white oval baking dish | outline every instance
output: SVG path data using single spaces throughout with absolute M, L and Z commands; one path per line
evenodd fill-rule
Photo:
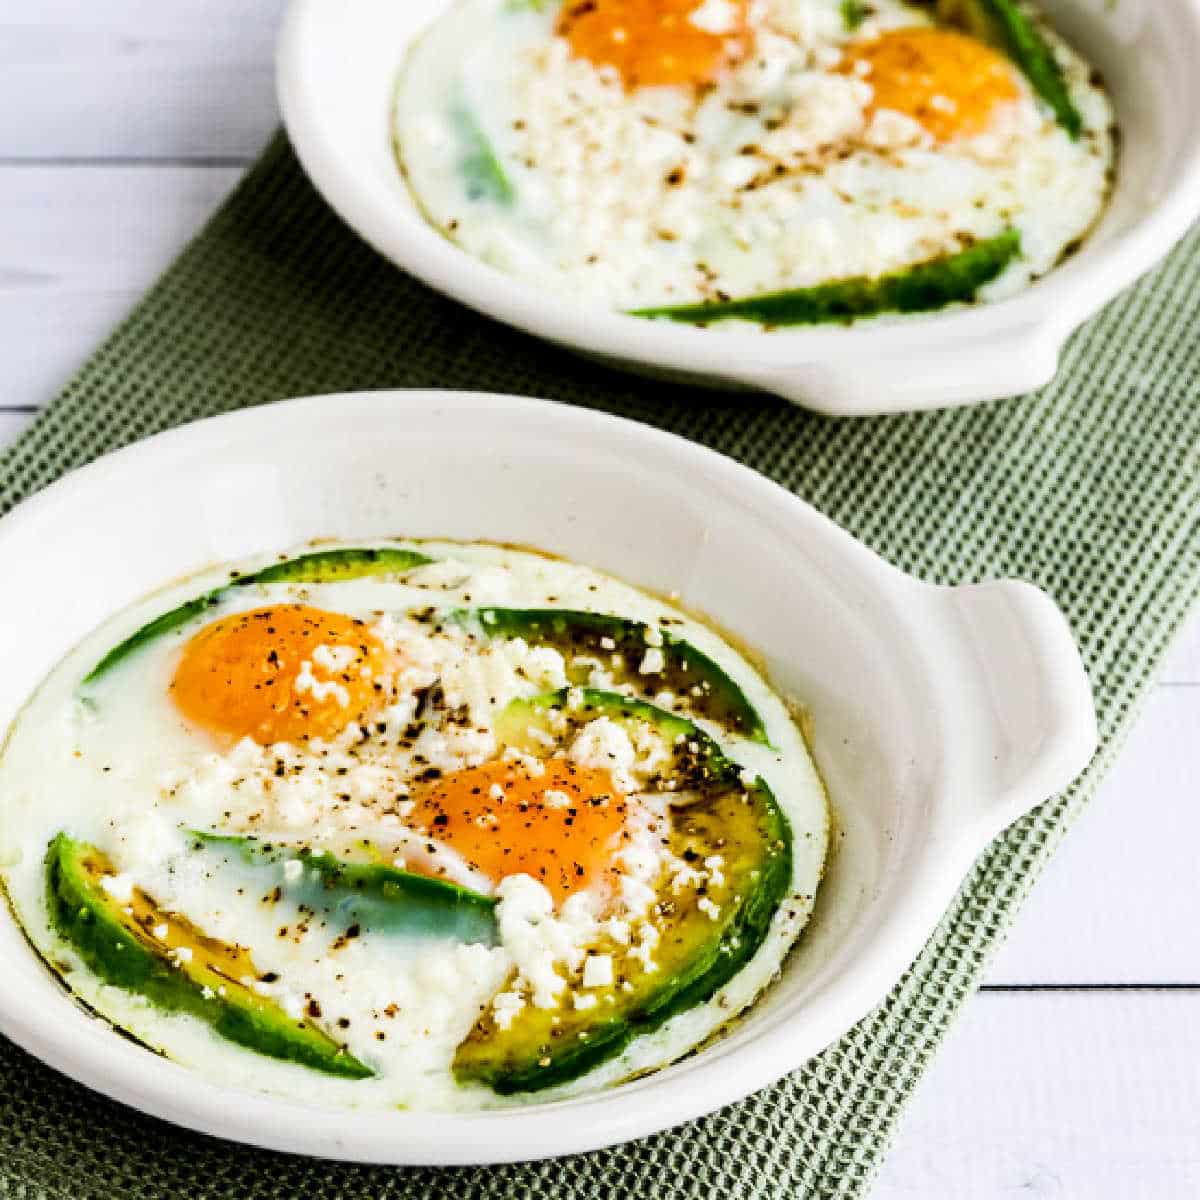
M 1114 101 L 1122 137 L 1118 181 L 1108 212 L 1078 254 L 1025 292 L 1003 302 L 881 323 L 775 331 L 699 329 L 667 322 L 652 322 L 545 294 L 467 255 L 434 231 L 419 214 L 396 167 L 388 124 L 396 75 L 408 43 L 453 0 L 359 0 L 351 7 L 322 0 L 292 0 L 277 51 L 277 87 L 286 129 L 303 166 L 330 205 L 377 250 L 420 280 L 488 315 L 555 342 L 635 368 L 705 383 L 762 389 L 832 415 L 857 415 L 945 407 L 1013 395 L 1044 385 L 1054 376 L 1061 348 L 1071 331 L 1166 254 L 1200 212 L 1200 5 L 1191 0 L 1044 0 L 1054 24 L 1102 71 Z
M 72 645 L 110 614 L 165 582 L 212 564 L 321 537 L 446 536 L 533 544 L 685 598 L 763 653 L 772 681 L 811 713 L 813 750 L 829 787 L 842 834 L 812 922 L 779 982 L 726 1038 L 684 1062 L 619 1088 L 573 1100 L 481 1115 L 331 1111 L 321 1108 L 320 1086 L 291 1102 L 221 1087 L 128 1041 L 77 1006 L 28 947 L 6 906 L 0 905 L 0 1032 L 79 1081 L 157 1116 L 228 1138 L 302 1153 L 399 1164 L 491 1162 L 565 1154 L 644 1135 L 715 1109 L 777 1079 L 822 1049 L 879 1002 L 919 951 L 974 859 L 998 830 L 1068 783 L 1094 753 L 1095 731 L 1089 685 L 1066 623 L 1047 596 L 1024 582 L 1001 582 L 950 588 L 924 584 L 894 569 L 805 503 L 750 470 L 697 445 L 625 420 L 543 401 L 462 393 L 382 392 L 296 400 L 192 424 L 121 450 L 60 480 L 0 520 L 0 560 L 7 565 L 0 601 L 0 730 L 5 730 L 38 682 Z

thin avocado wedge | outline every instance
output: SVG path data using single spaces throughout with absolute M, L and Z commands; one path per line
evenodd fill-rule
M 936 257 L 881 276 L 848 277 L 804 288 L 786 290 L 748 298 L 632 310 L 632 316 L 700 324 L 737 318 L 773 327 L 847 322 L 888 313 L 907 313 L 938 310 L 951 304 L 972 302 L 980 288 L 997 277 L 1020 252 L 1020 232 L 1010 228 L 990 239 L 981 240 L 954 254 Z
M 459 143 L 458 169 L 463 180 L 467 196 L 472 200 L 488 200 L 502 207 L 511 206 L 515 197 L 514 188 L 477 118 L 464 101 L 460 101 L 452 110 L 451 115 L 454 131 Z
M 231 582 L 236 586 L 277 582 L 335 582 L 356 578 L 404 573 L 435 560 L 416 551 L 400 548 L 362 548 L 351 547 L 317 552 L 282 561 L 246 576 L 238 575 Z
M 187 601 L 143 626 L 107 652 L 81 681 L 84 686 L 93 683 L 118 663 L 160 636 L 180 627 L 220 603 L 236 587 L 277 582 L 334 582 L 354 578 L 404 573 L 434 560 L 418 552 L 399 548 L 340 548 L 335 550 L 316 552 L 276 563 L 248 575 L 235 575 L 228 585 L 214 589 L 197 598 Z
M 531 1092 L 567 1083 L 620 1053 L 634 1038 L 652 1031 L 673 1016 L 708 1000 L 743 968 L 763 943 L 774 915 L 788 893 L 792 870 L 791 833 L 786 819 L 765 782 L 743 783 L 741 770 L 698 727 L 653 706 L 612 693 L 585 691 L 575 712 L 581 721 L 602 714 L 621 720 L 654 722 L 672 742 L 682 732 L 689 747 L 683 782 L 692 798 L 673 807 L 671 851 L 688 863 L 721 856 L 722 884 L 705 884 L 703 892 L 689 887 L 651 912 L 659 935 L 650 970 L 628 947 L 610 940 L 598 948 L 614 960 L 611 986 L 588 991 L 597 998 L 593 1007 L 577 1008 L 567 999 L 551 1010 L 526 1004 L 503 1029 L 489 1007 L 456 1050 L 452 1069 L 459 1082 L 484 1084 L 499 1094 Z M 564 692 L 511 704 L 513 731 L 560 708 L 568 699 Z M 705 781 L 698 790 L 691 784 L 698 775 Z
M 939 17 L 965 26 L 970 32 L 1005 53 L 1026 77 L 1035 93 L 1053 113 L 1058 123 L 1072 140 L 1077 140 L 1082 132 L 1083 120 L 1071 97 L 1062 69 L 1050 45 L 1031 16 L 1015 0 L 940 0 L 937 6 Z
M 575 683 L 586 683 L 588 668 L 571 673 L 569 657 L 580 654 L 610 664 L 615 654 L 626 664 L 620 679 L 634 683 L 651 695 L 664 689 L 687 696 L 693 711 L 753 741 L 766 745 L 769 739 L 760 717 L 738 686 L 717 663 L 687 642 L 664 630 L 653 631 L 649 625 L 606 614 L 564 609 L 518 609 L 486 607 L 458 612 L 459 619 L 473 618 L 486 636 L 519 637 L 531 644 L 552 646 L 568 657 L 568 674 Z M 662 657 L 662 670 L 641 674 L 639 667 L 648 651 L 654 649 L 647 637 L 655 637 Z
M 870 7 L 861 0 L 841 0 L 840 7 L 840 13 L 844 29 L 848 32 L 854 32 L 860 27 L 871 12 Z
M 218 604 L 225 593 L 225 589 L 217 589 L 180 605 L 139 628 L 130 636 L 108 651 L 81 681 L 84 685 L 92 683 L 106 673 L 109 669 L 153 640 L 187 623 Z
M 353 862 L 340 859 L 330 852 L 287 846 L 254 838 L 192 831 L 197 848 L 224 856 L 226 861 L 252 867 L 265 888 L 277 887 L 282 895 L 346 926 L 357 925 L 367 932 L 400 933 L 410 937 L 442 938 L 491 946 L 498 943 L 494 898 L 442 880 L 402 870 L 384 862 Z M 300 863 L 299 872 L 286 864 Z
M 210 938 L 181 916 L 162 910 L 151 897 L 135 887 L 127 903 L 106 892 L 101 880 L 115 873 L 112 864 L 98 848 L 60 833 L 50 842 L 46 857 L 47 900 L 52 924 L 95 974 L 109 984 L 138 994 L 163 1009 L 191 1014 L 211 1025 L 216 1033 L 258 1053 L 350 1079 L 368 1078 L 374 1073 L 330 1035 L 307 1019 L 290 1017 L 274 1000 L 259 994 L 241 981 L 260 977 L 248 950 Z

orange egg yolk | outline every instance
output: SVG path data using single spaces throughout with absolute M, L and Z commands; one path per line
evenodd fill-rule
M 388 654 L 360 619 L 299 604 L 288 604 L 255 609 L 219 619 L 202 628 L 186 645 L 169 689 L 176 705 L 188 719 L 217 734 L 250 738 L 262 744 L 331 737 L 378 703 L 380 680 L 390 666 Z
M 567 40 L 575 57 L 586 59 L 598 67 L 611 66 L 617 70 L 627 88 L 661 85 L 701 85 L 713 81 L 725 64 L 740 57 L 748 49 L 747 0 L 724 0 L 724 21 L 702 21 L 706 28 L 692 21 L 704 0 L 577 0 L 564 6 L 556 32 Z
M 1004 57 L 973 37 L 947 29 L 917 27 L 893 29 L 870 41 L 846 46 L 840 70 L 862 76 L 875 90 L 868 112 L 884 109 L 900 112 L 922 125 L 935 140 L 944 142 L 985 132 L 997 107 L 1019 98 L 1020 90 L 1013 68 Z
M 629 805 L 607 770 L 581 767 L 564 760 L 546 760 L 539 776 L 520 761 L 497 760 L 453 773 L 412 795 L 416 806 L 407 823 L 452 849 L 472 867 L 497 883 L 506 876 L 525 873 L 542 882 L 558 903 L 572 893 L 603 881 L 621 844 Z

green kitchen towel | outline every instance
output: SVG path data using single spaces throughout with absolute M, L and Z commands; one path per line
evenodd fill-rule
M 1016 575 L 1049 590 L 1067 613 L 1085 655 L 1098 702 L 1102 749 L 1082 780 L 1002 835 L 983 857 L 918 961 L 881 1006 L 829 1050 L 777 1085 L 704 1119 L 640 1142 L 563 1161 L 483 1169 L 389 1169 L 313 1161 L 247 1149 L 175 1129 L 88 1092 L 0 1039 L 0 1197 L 83 1200 L 252 1197 L 568 1200 L 647 1197 L 694 1200 L 860 1196 L 868 1189 L 908 1098 L 1033 881 L 1112 760 L 1168 643 L 1200 588 L 1200 346 L 1190 324 L 1200 304 L 1200 235 L 1193 234 L 1156 273 L 1115 302 L 1070 342 L 1057 381 L 1036 395 L 968 409 L 866 420 L 832 420 L 762 397 L 715 393 L 652 382 L 599 367 L 479 317 L 406 277 L 358 241 L 324 206 L 279 137 L 209 225 L 41 417 L 0 458 L 0 512 L 73 467 L 129 441 L 193 418 L 294 395 L 396 386 L 470 388 L 533 394 L 615 412 L 680 433 L 733 456 L 798 493 L 905 570 L 942 583 Z

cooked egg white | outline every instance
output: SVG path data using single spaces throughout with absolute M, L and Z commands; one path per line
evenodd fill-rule
M 841 0 L 565 0 L 455 0 L 410 51 L 398 83 L 393 127 L 398 156 L 413 195 L 432 224 L 468 252 L 541 288 L 624 309 L 746 297 L 853 276 L 878 276 L 1017 228 L 1022 254 L 980 293 L 983 300 L 1009 296 L 1049 270 L 1093 225 L 1109 191 L 1114 155 L 1111 107 L 1085 62 L 1050 30 L 1046 32 L 1084 126 L 1074 141 L 1035 98 L 1026 79 L 1008 59 L 966 34 L 934 26 L 929 8 L 890 0 L 872 0 L 859 26 L 848 30 Z
M 750 742 L 698 718 L 731 759 L 770 784 L 795 836 L 790 890 L 757 954 L 717 995 L 634 1042 L 622 1055 L 552 1093 L 571 1095 L 671 1061 L 718 1030 L 768 985 L 809 916 L 825 856 L 828 808 L 820 780 L 787 709 L 754 668 L 710 628 L 651 596 L 583 566 L 487 545 L 421 543 L 420 550 L 438 561 L 407 574 L 403 583 L 373 577 L 318 585 L 276 583 L 233 589 L 209 613 L 144 647 L 85 690 L 78 683 L 105 653 L 148 620 L 228 579 L 228 567 L 189 579 L 116 615 L 65 658 L 18 716 L 0 760 L 0 869 L 16 914 L 46 959 L 69 968 L 66 979 L 79 997 L 140 1040 L 220 1081 L 325 1105 L 467 1110 L 528 1101 L 455 1082 L 449 1068 L 455 1049 L 489 1005 L 500 1029 L 526 1004 L 553 1005 L 567 998 L 565 977 L 583 970 L 573 1007 L 612 982 L 612 959 L 587 952 L 601 935 L 652 961 L 655 945 L 644 919 L 665 876 L 677 886 L 720 875 L 719 855 L 701 864 L 675 860 L 663 841 L 666 799 L 646 787 L 671 749 L 651 729 L 634 736 L 601 715 L 578 730 L 563 761 L 526 764 L 518 753 L 498 761 L 493 720 L 512 700 L 565 686 L 563 655 L 513 638 L 473 645 L 460 629 L 428 621 L 429 610 L 481 605 L 588 609 L 652 623 L 670 617 L 672 631 L 714 660 L 737 683 L 764 723 L 770 746 Z M 248 947 L 262 976 L 253 985 L 292 1016 L 313 1015 L 376 1074 L 348 1081 L 261 1055 L 220 1038 L 192 1016 L 168 1013 L 93 976 L 48 922 L 43 861 L 48 842 L 61 830 L 103 849 L 114 865 L 103 886 L 117 899 L 139 889 L 215 938 Z M 368 840 L 398 866 L 452 880 L 498 898 L 496 946 L 343 930 L 267 895 L 253 867 L 215 866 L 188 832 L 198 829 L 339 851 Z M 502 771 L 510 800 L 536 794 L 548 804 L 579 780 L 605 780 L 627 800 L 617 818 L 607 809 L 579 818 L 597 836 L 559 848 L 482 805 Z M 266 702 L 260 676 L 243 675 L 247 638 L 258 647 L 305 648 L 287 670 L 292 703 Z M 456 720 L 414 734 L 416 711 L 434 684 Z M 620 849 L 601 856 L 606 820 L 622 826 Z M 595 662 L 591 686 L 613 686 L 609 663 Z M 687 699 L 663 694 L 656 701 L 684 712 Z M 457 812 L 463 820 L 442 826 L 428 813 Z M 428 773 L 435 781 L 424 794 L 410 785 Z M 573 864 L 569 879 L 555 871 L 563 857 Z M 641 669 L 656 670 L 653 645 Z M 241 563 L 243 575 L 265 564 Z

